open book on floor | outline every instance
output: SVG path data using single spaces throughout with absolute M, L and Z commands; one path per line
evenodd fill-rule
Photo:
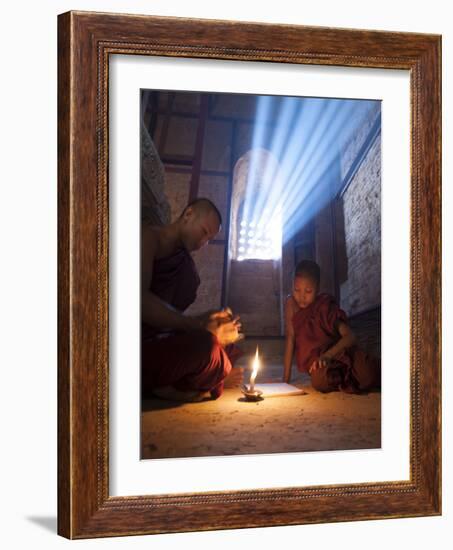
M 264 383 L 262 384 L 255 384 L 255 389 L 263 392 L 262 397 L 269 397 L 299 395 L 304 395 L 308 393 L 304 390 L 299 388 L 293 385 L 285 383 Z

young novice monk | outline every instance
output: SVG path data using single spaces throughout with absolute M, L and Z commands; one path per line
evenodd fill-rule
M 356 345 L 357 340 L 349 326 L 346 314 L 338 305 L 332 296 L 324 293 L 318 294 L 320 278 L 320 268 L 314 261 L 304 260 L 297 264 L 294 275 L 292 295 L 288 296 L 285 306 L 286 339 L 283 382 L 290 382 L 292 359 L 295 351 L 297 367 L 300 372 L 309 372 L 313 389 L 323 392 L 339 390 L 350 393 L 356 393 L 380 386 L 380 375 L 378 363 Z

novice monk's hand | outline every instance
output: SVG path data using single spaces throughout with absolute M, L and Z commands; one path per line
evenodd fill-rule
M 311 374 L 316 370 L 320 368 L 324 368 L 328 366 L 332 359 L 329 355 L 323 354 L 317 360 L 313 361 L 312 365 L 309 368 L 309 373 Z

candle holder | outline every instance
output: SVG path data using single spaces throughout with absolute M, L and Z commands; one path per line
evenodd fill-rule
M 260 390 L 258 390 L 253 387 L 249 385 L 241 385 L 241 390 L 247 401 L 258 401 L 263 400 L 263 399 L 262 395 L 264 393 Z

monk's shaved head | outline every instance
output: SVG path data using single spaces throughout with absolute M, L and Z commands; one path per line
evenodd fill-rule
M 198 250 L 206 244 L 216 236 L 220 230 L 222 219 L 219 211 L 212 201 L 206 198 L 197 198 L 189 203 L 184 209 L 176 223 L 180 236 L 181 241 L 187 250 L 192 251 Z
M 212 201 L 206 198 L 201 197 L 193 200 L 187 204 L 182 213 L 181 216 L 182 217 L 189 207 L 195 212 L 202 215 L 204 214 L 213 213 L 217 216 L 219 224 L 220 226 L 222 223 L 222 218 L 220 213 L 218 209 Z

